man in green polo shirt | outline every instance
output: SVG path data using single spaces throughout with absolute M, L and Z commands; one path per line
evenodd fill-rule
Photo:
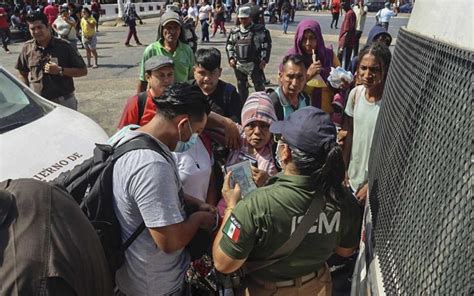
M 145 77 L 144 63 L 153 56 L 162 55 L 168 56 L 173 60 L 174 66 L 174 76 L 176 82 L 182 82 L 193 78 L 194 55 L 190 46 L 181 40 L 184 40 L 181 20 L 178 14 L 168 9 L 161 17 L 158 32 L 161 37 L 159 40 L 147 46 L 142 57 L 140 68 L 139 80 L 137 88 L 137 93 L 145 91 L 147 87 L 147 83 Z
M 247 274 L 244 288 L 238 292 L 248 295 L 331 295 L 331 280 L 329 271 L 325 262 L 334 252 L 344 257 L 351 256 L 359 241 L 361 218 L 360 210 L 354 198 L 344 190 L 342 184 L 344 177 L 344 166 L 341 149 L 336 143 L 336 130 L 328 115 L 319 109 L 310 106 L 302 108 L 288 116 L 287 120 L 274 122 L 270 127 L 270 131 L 281 136 L 276 150 L 276 157 L 282 168 L 282 172 L 270 180 L 267 186 L 256 189 L 240 201 L 240 189 L 238 185 L 231 189 L 229 179 L 232 173 L 227 174 L 222 194 L 227 203 L 223 223 L 214 243 L 213 254 L 216 269 L 223 273 L 232 273 L 241 267 L 247 261 L 262 261 L 270 256 L 287 241 L 298 226 L 315 197 L 322 203 L 323 209 L 303 240 L 292 253 L 271 265 Z

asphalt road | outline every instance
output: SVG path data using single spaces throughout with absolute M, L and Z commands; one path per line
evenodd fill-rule
M 128 28 L 120 26 L 116 27 L 105 24 L 99 27 L 98 39 L 99 69 L 90 69 L 87 76 L 75 79 L 76 92 L 79 102 L 79 111 L 89 116 L 101 125 L 109 135 L 114 133 L 123 107 L 128 97 L 134 94 L 138 76 L 138 66 L 145 46 L 124 47 L 124 40 L 127 34 Z M 272 55 L 270 63 L 265 70 L 267 78 L 276 84 L 279 62 L 288 49 L 293 46 L 294 33 L 298 21 L 304 18 L 313 17 L 320 22 L 326 45 L 332 45 L 336 51 L 339 30 L 330 29 L 331 16 L 328 12 L 320 13 L 305 11 L 296 11 L 295 23 L 290 24 L 288 35 L 282 34 L 281 25 L 277 24 L 266 25 L 271 32 L 273 43 Z M 142 44 L 149 44 L 156 40 L 158 18 L 145 19 L 145 24 L 137 27 L 139 37 Z M 9 46 L 12 54 L 8 55 L 0 50 L 0 64 L 13 73 L 17 73 L 14 68 L 22 43 L 16 43 Z M 409 15 L 401 15 L 391 20 L 389 31 L 394 39 L 392 44 L 396 44 L 396 37 L 400 28 L 408 23 Z M 225 58 L 225 36 L 218 33 L 210 42 L 199 46 L 218 48 Z M 224 57 L 222 65 L 223 71 L 222 80 L 236 84 L 235 76 Z M 375 14 L 369 13 L 367 19 L 363 36 L 361 40 L 361 45 L 365 43 L 366 35 L 375 23 Z M 80 53 L 85 57 L 85 50 L 80 49 Z M 226 27 L 231 29 L 231 24 L 227 22 Z M 342 16 L 339 20 L 339 27 L 342 23 Z M 201 34 L 198 27 L 198 36 Z

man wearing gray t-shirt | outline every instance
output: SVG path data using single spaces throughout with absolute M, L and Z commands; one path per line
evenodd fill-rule
M 178 171 L 170 151 L 183 152 L 190 148 L 206 125 L 209 108 L 205 97 L 198 88 L 187 83 L 176 83 L 168 88 L 160 97 L 152 99 L 158 108 L 156 114 L 150 122 L 135 130 L 126 127 L 113 137 L 113 142 L 119 144 L 139 135 L 146 134 L 154 139 L 163 150 L 162 154 L 148 149 L 130 151 L 118 159 L 114 167 L 113 178 L 114 210 L 121 226 L 122 241 L 127 240 L 143 221 L 146 228 L 125 252 L 125 262 L 116 275 L 116 282 L 120 291 L 115 295 L 184 295 L 186 291 L 184 277 L 190 258 L 185 248 L 199 228 L 211 229 L 215 222 L 215 209 L 190 197 L 183 196 Z M 183 209 L 185 204 L 197 204 L 199 210 L 188 216 Z

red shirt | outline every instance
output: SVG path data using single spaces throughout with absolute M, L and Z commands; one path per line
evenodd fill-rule
M 9 27 L 7 19 L 7 14 L 6 10 L 2 7 L 0 7 L 0 14 L 2 14 L 2 16 L 0 16 L 0 28 L 4 29 Z
M 50 4 L 44 8 L 44 14 L 47 16 L 48 20 L 48 24 L 51 26 L 56 19 L 59 13 L 59 12 L 58 8 L 54 5 Z
M 100 11 L 100 3 L 96 2 L 93 2 L 91 5 L 91 11 L 94 12 L 99 13 Z
M 338 0 L 333 0 L 332 4 L 331 13 L 338 13 L 340 12 L 341 4 L 340 6 L 340 1 Z
M 340 30 L 339 39 L 339 44 L 338 44 L 340 48 L 348 47 L 353 48 L 355 45 L 356 22 L 356 16 L 353 10 L 351 9 L 346 12 L 346 13 L 344 17 L 343 23 Z
M 155 116 L 156 112 L 156 106 L 152 100 L 152 96 L 149 89 L 147 92 L 147 98 L 144 111 L 140 121 L 138 121 L 138 95 L 132 96 L 134 97 L 129 98 L 125 106 L 120 120 L 118 125 L 118 129 L 120 129 L 127 125 L 134 124 L 142 126 L 149 122 Z

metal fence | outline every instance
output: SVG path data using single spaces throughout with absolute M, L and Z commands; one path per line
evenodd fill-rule
M 373 251 L 379 259 L 384 291 L 388 295 L 461 295 L 474 294 L 472 287 L 474 270 L 473 265 L 473 179 L 474 163 L 473 146 L 473 113 L 474 53 L 437 41 L 418 36 L 402 28 L 399 33 L 384 94 L 384 104 L 379 115 L 373 142 L 369 167 L 370 204 L 373 226 Z

